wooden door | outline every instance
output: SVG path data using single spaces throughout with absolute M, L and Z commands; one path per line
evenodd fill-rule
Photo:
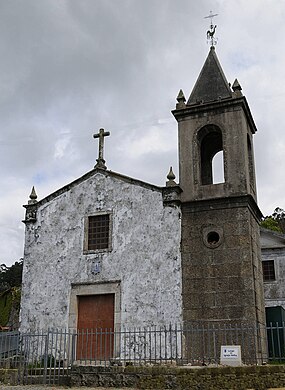
M 103 294 L 101 295 L 78 296 L 78 320 L 77 359 L 81 359 L 104 360 L 113 357 L 114 335 L 114 294 Z

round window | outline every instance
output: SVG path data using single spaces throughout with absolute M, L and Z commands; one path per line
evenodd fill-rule
M 204 244 L 209 248 L 213 249 L 216 248 L 222 243 L 223 239 L 223 229 L 214 225 L 209 225 L 204 227 L 202 232 Z
M 220 238 L 220 237 L 218 233 L 214 231 L 212 231 L 208 233 L 207 237 L 207 241 L 209 245 L 215 245 L 219 242 Z

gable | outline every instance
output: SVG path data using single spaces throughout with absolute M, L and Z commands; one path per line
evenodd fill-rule
M 75 189 L 77 187 L 83 185 L 84 182 L 88 181 L 94 177 L 103 176 L 112 178 L 117 181 L 118 185 L 124 183 L 128 183 L 128 184 L 160 192 L 162 191 L 162 188 L 143 181 L 132 178 L 118 173 L 107 170 L 97 169 L 93 169 L 85 174 L 79 178 L 59 189 L 37 202 L 36 201 L 36 206 L 38 207 L 47 203 L 58 197 L 63 194 Z M 24 207 L 28 209 L 30 205 L 24 205 Z M 34 203 L 32 208 L 36 207 Z

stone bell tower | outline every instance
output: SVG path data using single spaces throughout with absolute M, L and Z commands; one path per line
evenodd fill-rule
M 226 79 L 216 54 L 214 46 L 211 46 L 210 51 L 187 103 L 182 90 L 178 93 L 176 109 L 172 112 L 178 123 L 180 187 L 182 188 L 182 240 L 181 247 L 183 280 L 183 310 L 185 322 L 199 321 L 238 324 L 247 323 L 264 325 L 265 321 L 262 271 L 260 253 L 259 224 L 261 213 L 257 205 L 253 147 L 253 136 L 257 130 L 246 99 L 242 94 L 240 85 L 236 79 L 231 89 Z M 218 152 L 222 152 L 223 160 L 224 181 L 220 183 L 213 183 L 213 158 Z

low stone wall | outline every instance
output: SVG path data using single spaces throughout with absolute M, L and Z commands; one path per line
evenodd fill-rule
M 71 374 L 71 386 L 117 387 L 131 387 L 139 389 L 144 389 L 163 390 L 167 389 L 184 390 L 220 390 L 224 389 L 237 390 L 253 389 L 260 390 L 271 388 L 285 387 L 285 365 L 278 365 L 274 366 L 256 366 L 234 367 L 203 367 L 199 368 L 187 367 L 167 367 L 163 366 L 143 367 L 136 367 L 132 366 L 124 367 L 73 367 Z
M 4 368 L 0 368 L 0 386 L 1 384 L 12 385 L 17 385 L 18 383 L 18 369 L 12 369 Z

